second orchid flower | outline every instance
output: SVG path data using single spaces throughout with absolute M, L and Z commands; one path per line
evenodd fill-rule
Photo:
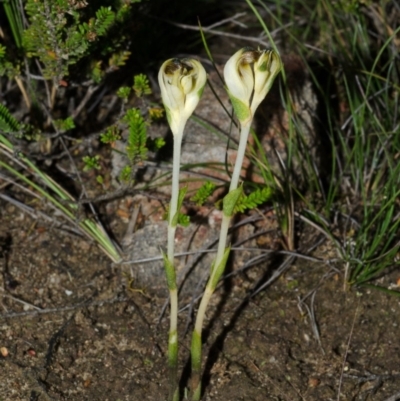
M 249 48 L 243 48 L 234 54 L 227 62 L 224 69 L 224 76 L 229 95 L 236 115 L 242 124 L 252 120 L 257 108 L 269 91 L 276 77 L 282 68 L 281 60 L 278 54 L 273 50 L 256 50 Z
M 175 233 L 178 222 L 179 210 L 183 201 L 186 189 L 179 190 L 179 178 L 181 146 L 185 125 L 194 111 L 201 97 L 207 79 L 205 69 L 196 59 L 175 59 L 166 60 L 162 65 L 158 76 L 162 99 L 170 127 L 173 134 L 174 142 L 171 198 L 168 216 L 167 254 L 163 256 L 170 297 L 170 327 L 168 347 L 168 358 L 170 381 L 169 401 L 179 401 L 179 391 L 177 374 L 178 358 L 178 334 L 177 330 L 178 310 L 178 295 L 174 262 L 174 253 Z

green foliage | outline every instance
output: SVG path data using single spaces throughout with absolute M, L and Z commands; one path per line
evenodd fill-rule
M 133 90 L 137 98 L 151 93 L 148 79 L 145 75 L 141 74 L 134 77 L 135 86 L 129 87 L 120 87 L 116 93 L 123 100 L 122 115 L 118 121 L 111 126 L 107 128 L 105 132 L 100 135 L 100 139 L 102 143 L 109 144 L 113 146 L 115 142 L 122 138 L 122 132 L 127 132 L 126 143 L 124 150 L 117 150 L 126 156 L 128 164 L 123 167 L 119 175 L 119 181 L 126 183 L 132 182 L 135 172 L 135 165 L 141 165 L 148 157 L 149 151 L 155 152 L 165 145 L 165 140 L 162 138 L 150 138 L 147 133 L 148 126 L 153 120 L 152 116 L 155 114 L 154 110 L 160 110 L 160 108 L 154 107 L 149 107 L 147 119 L 138 107 L 126 110 L 125 107 Z M 180 221 L 183 225 L 188 223 L 185 216 Z M 146 104 L 146 99 L 142 98 L 142 103 Z
M 91 19 L 87 22 L 82 21 L 82 9 L 86 4 L 64 0 L 57 0 L 56 5 L 47 0 L 28 0 L 25 7 L 30 25 L 23 35 L 23 45 L 29 57 L 37 57 L 43 64 L 43 77 L 49 79 L 55 77 L 59 79 L 68 75 L 70 66 L 76 63 L 88 54 L 92 42 L 96 41 L 99 37 L 104 36 L 113 24 L 115 19 L 115 14 L 110 7 L 101 7 L 96 13 L 96 17 Z
M 167 280 L 168 288 L 171 292 L 177 289 L 176 280 L 176 274 L 175 269 L 172 263 L 164 252 L 162 252 L 162 256 L 164 261 L 164 266 L 166 274 Z
M 152 93 L 149 83 L 148 79 L 145 74 L 140 74 L 135 76 L 134 77 L 134 81 L 133 90 L 134 90 L 137 97 L 141 97 L 144 95 L 148 95 Z
M 128 87 L 122 87 L 118 89 L 117 95 L 121 98 L 125 100 L 127 100 L 131 92 L 131 89 L 133 89 L 137 97 L 141 97 L 144 95 L 149 95 L 152 93 L 147 76 L 143 74 L 139 74 L 134 76 L 134 84 L 132 88 Z
M 120 87 L 117 92 L 117 96 L 126 101 L 127 101 L 131 92 L 131 88 L 129 87 Z
M 117 10 L 115 20 L 121 22 L 125 20 L 125 19 L 129 17 L 130 5 L 129 3 L 133 4 L 134 3 L 138 3 L 142 1 L 140 0 L 131 0 L 130 2 L 126 1 L 125 2 L 121 2 L 121 7 Z
M 346 13 L 354 13 L 359 12 L 360 7 L 370 5 L 372 2 L 372 0 L 340 0 L 332 4 L 341 13 L 345 12 Z
M 199 206 L 203 205 L 206 201 L 213 193 L 217 185 L 209 181 L 207 181 L 196 191 L 195 195 L 190 198 L 190 200 L 194 202 Z
M 263 187 L 253 192 L 246 196 L 243 192 L 235 206 L 234 213 L 241 212 L 241 213 L 248 209 L 253 209 L 269 200 L 272 195 L 272 191 L 270 187 Z
M 21 3 L 17 0 L 4 0 L 3 3 L 4 9 L 11 29 L 15 44 L 18 49 L 22 47 L 22 41 L 23 27 L 22 16 Z
M 179 224 L 186 227 L 189 223 L 190 221 L 189 216 L 185 216 L 184 214 L 180 213 L 180 211 L 182 207 L 186 193 L 188 188 L 185 186 L 179 190 L 178 200 L 177 207 L 177 211 L 175 215 L 171 217 L 172 216 L 168 216 L 168 218 L 171 218 L 171 226 L 174 227 L 178 224 Z
M 147 137 L 147 129 L 145 121 L 141 114 L 139 109 L 134 108 L 127 111 L 125 116 L 122 121 L 128 125 L 129 134 L 128 134 L 126 150 L 127 151 L 127 155 L 131 163 L 136 163 L 147 159 L 148 148 L 146 147 Z
M 182 213 L 179 213 L 178 216 L 178 224 L 184 227 L 188 227 L 190 224 L 190 218 L 189 216 Z
M 0 142 L 3 146 L 3 154 L 11 163 L 0 160 L 0 166 L 9 172 L 15 178 L 21 182 L 29 188 L 28 194 L 34 191 L 41 197 L 48 200 L 60 212 L 71 221 L 77 221 L 77 224 L 84 233 L 95 240 L 107 255 L 116 263 L 122 260 L 120 253 L 108 236 L 103 226 L 96 221 L 89 218 L 80 219 L 76 219 L 76 212 L 78 209 L 78 205 L 70 194 L 45 173 L 38 168 L 31 160 L 26 157 L 13 146 L 7 138 L 0 134 Z M 21 172 L 14 168 L 14 164 L 23 167 L 23 171 L 28 171 L 33 173 L 35 177 L 39 178 L 40 185 L 27 174 Z M 18 163 L 12 162 L 18 159 Z
M 303 213 L 312 219 L 312 224 L 318 224 L 332 240 L 346 264 L 346 281 L 351 285 L 371 285 L 371 281 L 383 276 L 386 269 L 393 269 L 396 255 L 399 251 L 399 178 L 398 157 L 400 150 L 398 130 L 398 89 L 400 85 L 398 65 L 399 34 L 398 11 L 390 2 L 365 0 L 311 1 L 293 0 L 287 8 L 278 0 L 273 0 L 274 12 L 263 2 L 258 2 L 265 14 L 261 15 L 254 6 L 253 10 L 268 36 L 270 31 L 282 29 L 279 40 L 287 46 L 285 50 L 298 54 L 318 96 L 318 110 L 323 119 L 317 129 L 321 128 L 327 141 L 321 162 L 309 152 L 301 152 L 296 144 L 308 136 L 308 126 L 304 130 L 293 106 L 291 94 L 286 94 L 285 107 L 288 113 L 288 122 L 293 125 L 288 131 L 286 171 L 293 171 L 293 165 L 306 183 L 308 192 L 296 188 L 296 183 L 290 182 L 290 173 L 280 177 L 283 184 L 300 196 L 306 205 Z M 287 210 L 292 209 L 290 191 L 283 191 L 283 198 L 288 200 Z M 298 23 L 300 17 L 307 20 L 307 26 Z M 377 9 L 383 15 L 378 21 L 375 17 Z M 288 18 L 292 21 L 290 28 L 286 25 Z M 254 2 L 246 0 L 252 7 Z M 312 66 L 306 63 L 312 59 Z
M 386 181 L 380 191 L 374 191 L 370 194 L 366 194 L 363 207 L 363 218 L 359 225 L 353 226 L 349 232 L 354 232 L 354 235 L 347 235 L 344 251 L 345 251 L 344 257 L 349 266 L 349 275 L 348 280 L 351 285 L 362 285 L 369 282 L 375 278 L 379 277 L 385 268 L 391 267 L 395 264 L 396 256 L 400 249 L 400 244 L 398 240 L 398 235 L 400 227 L 400 219 L 397 204 L 400 194 L 400 166 L 397 162 L 395 155 L 387 155 L 387 160 L 393 167 L 390 176 L 386 176 Z
M 190 217 L 180 212 L 180 210 L 182 207 L 187 190 L 187 185 L 179 190 L 178 202 L 177 207 L 177 211 L 175 215 L 173 217 L 171 222 L 171 226 L 174 227 L 178 225 L 178 224 L 184 227 L 185 227 L 189 226 L 190 222 Z M 166 212 L 163 217 L 165 221 L 166 219 L 168 222 L 170 218 L 169 209 L 169 205 L 166 210 Z
M 105 74 L 103 70 L 102 69 L 102 61 L 92 61 L 91 66 L 91 77 L 95 83 L 100 83 L 103 78 Z
M 211 290 L 211 292 L 215 290 L 219 280 L 223 273 L 230 254 L 230 247 L 227 247 L 224 252 L 223 256 L 218 266 L 215 265 L 215 260 L 212 264 L 211 268 L 210 279 L 207 285 Z
M 13 77 L 19 74 L 19 68 L 18 64 L 15 64 L 10 61 L 7 56 L 7 48 L 4 46 L 0 44 L 0 76 L 6 75 L 10 77 Z
M 54 123 L 55 127 L 61 132 L 65 132 L 71 130 L 75 128 L 75 124 L 73 119 L 72 117 L 68 117 L 68 118 L 61 120 L 63 119 L 55 120 Z
M 0 131 L 2 131 L 6 133 L 17 132 L 21 129 L 21 124 L 13 117 L 9 111 L 4 105 L 0 104 Z
M 149 111 L 149 115 L 151 120 L 155 121 L 159 120 L 163 117 L 164 113 L 164 111 L 162 108 L 158 107 L 152 107 L 147 111 Z
M 95 33 L 97 36 L 101 36 L 105 35 L 107 31 L 111 26 L 114 22 L 115 18 L 115 14 L 111 11 L 111 7 L 101 7 L 96 13 L 96 19 L 91 19 L 89 22 L 89 27 L 93 29 L 88 29 L 88 34 L 91 33 L 91 34 Z
M 160 137 L 159 138 L 155 138 L 155 139 L 151 141 L 151 145 L 152 149 L 156 151 L 157 150 L 161 149 L 166 143 L 164 139 L 165 138 Z
M 82 159 L 85 165 L 84 167 L 84 171 L 89 171 L 94 169 L 99 170 L 100 170 L 101 167 L 99 162 L 100 160 L 100 156 L 98 155 L 94 155 L 96 156 L 84 156 Z
M 115 70 L 124 65 L 128 59 L 131 53 L 128 51 L 120 51 L 113 54 L 112 55 L 109 60 L 109 65 L 111 69 L 111 70 Z
M 113 126 L 108 127 L 105 133 L 100 134 L 100 141 L 103 143 L 107 144 L 111 144 L 120 139 L 121 139 L 121 133 L 117 126 L 115 125 L 111 125 Z
M 128 183 L 132 180 L 132 167 L 129 165 L 125 165 L 127 166 L 124 166 L 119 175 L 119 179 L 121 182 Z

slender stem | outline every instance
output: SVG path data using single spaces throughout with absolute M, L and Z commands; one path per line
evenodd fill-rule
M 240 138 L 239 143 L 235 164 L 230 183 L 229 192 L 237 189 L 245 153 L 252 121 L 250 121 L 246 124 L 241 126 Z M 218 266 L 222 259 L 224 255 L 225 250 L 227 241 L 227 236 L 229 228 L 231 218 L 227 216 L 223 215 L 221 226 L 217 255 L 215 261 L 215 266 Z M 210 280 L 212 279 L 213 275 L 211 275 Z
M 206 310 L 211 297 L 214 291 L 210 284 L 211 284 L 215 274 L 217 268 L 214 268 L 211 274 L 209 279 L 204 293 L 200 303 L 196 318 L 195 326 L 195 330 L 201 334 Z M 224 215 L 223 215 L 220 233 L 220 236 L 218 248 L 221 248 L 222 243 L 222 252 L 224 252 L 226 244 L 227 235 L 229 227 L 230 222 L 230 218 Z M 218 258 L 215 262 L 214 266 L 217 267 L 222 260 L 222 258 Z
M 171 198 L 169 210 L 168 231 L 168 236 L 167 255 L 169 260 L 173 265 L 174 261 L 174 251 L 175 237 L 176 225 L 172 225 L 172 221 L 177 211 L 178 206 L 179 188 L 180 159 L 181 153 L 181 147 L 183 132 L 180 134 L 174 135 L 173 165 L 172 179 L 171 192 Z
M 177 329 L 178 323 L 178 293 L 176 285 L 174 262 L 174 250 L 175 240 L 176 222 L 174 223 L 174 217 L 178 211 L 179 186 L 180 161 L 182 140 L 183 134 L 183 126 L 181 132 L 174 134 L 173 167 L 171 193 L 171 200 L 169 210 L 167 242 L 167 257 L 169 264 L 165 268 L 173 271 L 167 272 L 167 277 L 174 277 L 169 281 L 170 307 L 170 326 L 168 346 L 169 384 L 170 384 L 169 393 L 169 401 L 178 401 L 179 394 L 177 370 L 178 364 L 178 333 Z
M 230 186 L 229 191 L 231 191 L 237 188 L 239 180 L 246 149 L 250 130 L 251 126 L 252 120 L 251 120 L 246 123 L 241 125 L 240 139 L 238 148 L 236 160 L 233 173 L 232 172 L 231 182 Z
M 227 216 L 223 214 L 222 220 L 218 247 L 217 254 L 209 280 L 199 306 L 192 338 L 191 354 L 192 366 L 191 391 L 192 397 L 192 401 L 199 401 L 201 396 L 201 371 L 202 349 L 202 341 L 201 337 L 203 324 L 207 307 L 216 286 L 215 280 L 216 274 L 222 274 L 218 268 L 223 260 L 225 255 L 229 225 L 230 227 L 231 216 Z M 229 192 L 237 189 L 249 134 L 252 120 L 247 123 L 242 125 L 238 150 L 230 185 Z

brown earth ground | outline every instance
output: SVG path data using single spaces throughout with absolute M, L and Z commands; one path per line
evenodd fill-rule
M 160 318 L 166 295 L 164 281 L 142 288 L 139 277 L 131 277 L 130 270 L 114 265 L 91 243 L 68 232 L 44 225 L 14 206 L 1 202 L 1 267 L 0 290 L 1 302 L 0 325 L 0 401 L 41 401 L 56 400 L 87 401 L 165 400 L 167 392 L 166 347 L 167 343 L 168 313 Z M 251 299 L 245 299 L 257 281 L 268 278 L 287 256 L 278 255 L 260 265 L 226 279 L 219 288 L 208 311 L 204 340 L 205 372 L 203 378 L 204 400 L 290 401 L 299 400 L 365 400 L 394 401 L 400 398 L 400 353 L 399 330 L 400 300 L 377 291 L 361 290 L 343 290 L 343 266 L 299 259 L 267 288 Z M 180 313 L 180 364 L 182 393 L 188 382 L 188 369 L 190 329 L 185 335 L 187 311 Z M 114 201 L 114 208 L 108 207 L 110 225 L 116 233 L 123 233 L 126 225 L 114 210 L 121 205 Z M 325 260 L 336 258 L 328 243 L 323 243 L 313 252 L 313 256 Z M 381 280 L 383 285 L 395 284 L 399 273 L 393 272 Z M 316 241 L 312 232 L 299 239 L 305 244 Z M 182 307 L 191 300 L 186 295 L 181 301 Z

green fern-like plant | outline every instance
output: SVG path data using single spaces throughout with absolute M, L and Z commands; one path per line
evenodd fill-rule
M 113 53 L 109 59 L 108 63 L 111 70 L 113 70 L 117 69 L 125 64 L 129 57 L 131 53 L 128 51 L 118 51 L 120 52 Z
M 1 104 L 0 105 L 0 131 L 7 133 L 17 132 L 21 129 L 21 125 L 11 114 L 7 107 Z
M 152 93 L 147 76 L 143 74 L 139 74 L 134 77 L 134 83 L 133 88 L 135 92 L 136 96 L 140 97 L 144 95 L 148 95 Z
M 102 36 L 106 34 L 107 30 L 111 27 L 115 20 L 115 16 L 114 12 L 112 12 L 110 7 L 100 7 L 100 8 L 96 13 L 96 18 L 93 25 L 94 27 L 94 31 L 98 36 Z
M 246 196 L 243 192 L 241 196 L 240 196 L 236 204 L 235 203 L 234 213 L 243 212 L 246 210 L 253 209 L 271 199 L 272 195 L 272 191 L 270 187 L 263 187 L 253 192 Z
M 145 121 L 141 114 L 139 109 L 134 108 L 127 111 L 123 121 L 128 124 L 129 134 L 127 140 L 127 144 L 126 149 L 128 158 L 131 163 L 135 163 L 146 160 L 148 151 L 148 148 L 146 147 L 147 137 L 147 129 Z
M 121 139 L 121 133 L 119 129 L 116 125 L 111 125 L 113 126 L 108 127 L 106 131 L 100 135 L 100 139 L 102 143 L 108 144 L 112 144 L 117 141 Z
M 191 201 L 195 202 L 198 206 L 202 206 L 206 201 L 212 194 L 216 188 L 216 184 L 213 183 L 209 181 L 207 181 L 196 191 L 195 195 L 190 198 Z
M 151 94 L 151 90 L 148 79 L 144 74 L 139 74 L 134 77 L 134 85 L 131 87 L 122 87 L 118 89 L 117 96 L 121 98 L 122 102 L 122 117 L 115 123 L 107 128 L 100 136 L 100 142 L 111 145 L 114 150 L 125 155 L 128 163 L 122 167 L 119 176 L 119 180 L 124 183 L 132 183 L 132 178 L 136 170 L 135 165 L 138 165 L 147 160 L 149 151 L 154 153 L 166 144 L 164 138 L 150 138 L 147 133 L 148 126 L 154 121 L 157 108 L 148 106 L 148 112 L 144 114 L 140 109 L 136 108 L 125 110 L 126 105 L 133 91 L 137 98 Z M 122 133 L 128 131 L 125 148 L 117 150 L 114 146 L 116 141 L 118 141 L 123 137 Z M 146 104 L 147 100 L 142 98 L 143 103 Z

